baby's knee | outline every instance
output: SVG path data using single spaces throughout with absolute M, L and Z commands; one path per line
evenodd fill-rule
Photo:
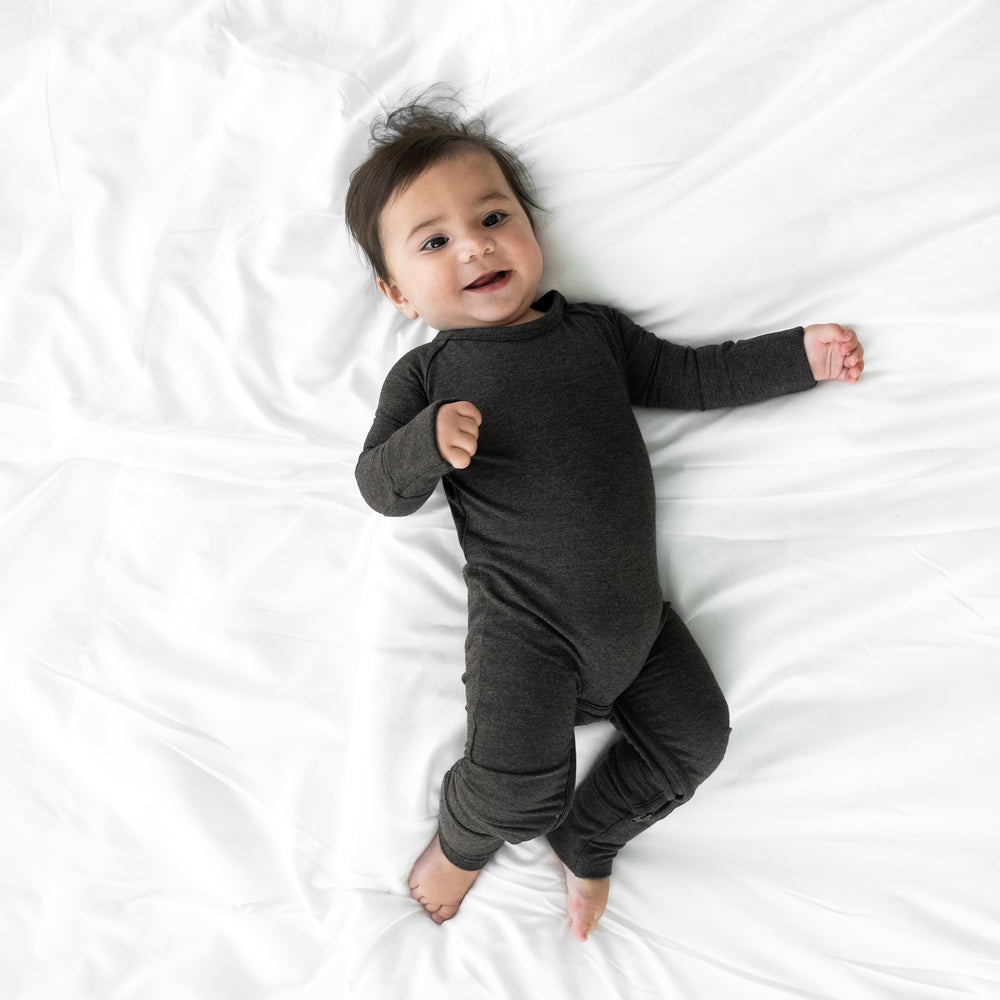
M 461 825 L 478 833 L 490 835 L 509 843 L 520 843 L 548 833 L 562 821 L 573 791 L 574 770 L 570 761 L 556 768 L 542 773 L 506 773 L 480 767 L 467 758 L 455 765 L 446 777 L 443 789 L 443 805 Z
M 731 732 L 728 706 L 721 692 L 702 701 L 681 719 L 676 719 L 671 731 L 661 739 L 645 733 L 638 742 L 640 754 L 648 768 L 651 781 L 670 798 L 685 799 L 691 796 L 695 789 L 716 770 L 725 756 Z
M 719 690 L 705 705 L 700 722 L 700 737 L 697 756 L 697 769 L 702 780 L 714 771 L 721 762 L 726 752 L 731 734 L 730 716 L 728 704 Z

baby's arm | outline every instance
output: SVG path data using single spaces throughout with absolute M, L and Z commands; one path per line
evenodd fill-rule
M 766 334 L 739 341 L 695 348 L 684 347 L 656 337 L 619 313 L 608 311 L 619 336 L 609 341 L 618 353 L 628 381 L 630 398 L 635 405 L 679 409 L 708 409 L 749 404 L 814 387 L 817 380 L 836 378 L 855 383 L 864 369 L 863 350 L 853 330 L 834 324 L 823 324 Z
M 637 406 L 689 410 L 701 410 L 750 404 L 815 387 L 816 381 L 804 348 L 804 329 L 800 327 L 741 340 L 693 348 L 671 343 L 639 327 L 622 314 L 614 314 L 618 336 L 610 341 L 620 358 L 627 379 L 631 401 Z
M 856 383 L 864 369 L 864 350 L 854 330 L 837 324 L 816 324 L 805 327 L 803 343 L 813 376 L 817 381 L 833 379 Z
M 418 510 L 431 495 L 442 476 L 454 468 L 453 463 L 443 457 L 438 445 L 438 414 L 452 404 L 432 401 L 427 398 L 420 356 L 412 351 L 393 367 L 385 381 L 374 421 L 357 464 L 356 477 L 361 492 L 367 503 L 378 512 L 390 516 L 404 516 Z

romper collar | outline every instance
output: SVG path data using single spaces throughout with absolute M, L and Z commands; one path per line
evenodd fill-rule
M 529 339 L 547 332 L 560 322 L 565 306 L 565 298 L 557 291 L 551 290 L 532 303 L 532 307 L 542 312 L 542 316 L 527 322 L 510 326 L 473 328 L 442 331 L 434 338 L 434 342 L 442 342 L 447 340 L 510 341 Z

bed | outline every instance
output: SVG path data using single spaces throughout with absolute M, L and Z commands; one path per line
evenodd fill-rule
M 1000 10 L 992 0 L 725 0 L 450 3 L 425 1 L 25 0 L 0 12 L 0 795 L 0 995 L 11 1000 L 375 1000 L 585 997 L 589 1000 L 935 1000 L 1000 997 L 1000 187 Z M 407 872 L 434 830 L 440 779 L 464 746 L 462 557 L 442 492 L 409 518 L 385 519 L 364 506 L 353 473 L 385 373 L 396 358 L 432 335 L 381 301 L 345 231 L 342 207 L 349 174 L 366 154 L 368 121 L 409 90 L 448 81 L 525 157 L 544 205 L 545 288 L 619 307 L 656 334 L 692 346 L 820 321 L 854 325 L 867 347 L 864 378 L 736 411 L 637 413 L 656 476 L 661 586 L 706 651 L 731 707 L 734 731 L 727 758 L 691 803 L 631 843 L 618 858 L 608 913 L 586 945 L 569 935 L 560 866 L 543 840 L 502 848 L 450 923 L 438 928 L 407 894 Z M 582 774 L 612 736 L 600 723 L 577 731 Z

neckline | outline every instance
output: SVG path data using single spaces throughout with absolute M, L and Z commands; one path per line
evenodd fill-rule
M 439 342 L 450 339 L 490 341 L 514 341 L 532 338 L 546 332 L 560 321 L 565 301 L 559 291 L 551 290 L 532 303 L 532 307 L 542 312 L 542 316 L 524 323 L 509 326 L 468 328 L 440 331 L 434 339 Z

